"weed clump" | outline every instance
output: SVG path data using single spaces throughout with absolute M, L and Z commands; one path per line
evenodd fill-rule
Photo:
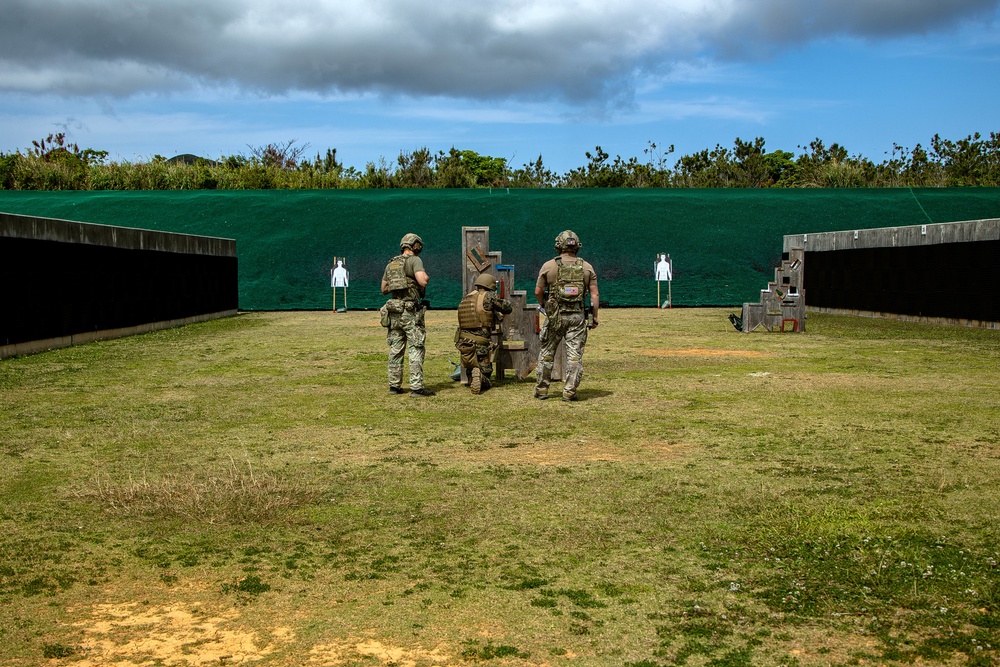
M 513 646 L 488 642 L 481 647 L 477 642 L 469 641 L 466 648 L 461 653 L 463 660 L 470 661 L 492 660 L 498 658 L 509 658 L 513 657 L 522 659 L 526 659 L 530 657 L 530 653 L 520 650 Z
M 69 657 L 73 655 L 77 652 L 76 648 L 71 646 L 67 646 L 57 643 L 45 644 L 42 651 L 44 657 L 48 659 L 56 659 Z
M 80 494 L 98 498 L 110 512 L 122 516 L 152 519 L 184 519 L 210 524 L 233 525 L 271 523 L 285 518 L 290 510 L 305 506 L 315 501 L 320 493 L 300 481 L 282 478 L 273 474 L 256 472 L 249 460 L 244 467 L 231 460 L 222 474 L 165 475 L 154 479 L 144 471 L 139 480 L 130 476 L 126 482 L 114 482 L 103 470 L 96 473 L 92 489 Z
M 245 604 L 253 600 L 262 593 L 269 591 L 272 587 L 255 575 L 250 575 L 238 580 L 232 584 L 223 584 L 222 589 L 223 593 L 236 595 L 237 600 Z

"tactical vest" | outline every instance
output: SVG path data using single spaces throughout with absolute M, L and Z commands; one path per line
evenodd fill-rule
M 398 255 L 389 262 L 386 268 L 385 275 L 387 288 L 392 294 L 394 298 L 415 300 L 420 298 L 419 289 L 418 285 L 415 279 L 406 275 L 405 271 L 406 255 Z
M 585 289 L 583 260 L 577 259 L 575 264 L 563 264 L 562 256 L 555 258 L 558 269 L 558 276 L 553 295 L 561 310 L 565 312 L 575 312 L 582 311 L 584 306 Z
M 459 328 L 464 329 L 492 328 L 492 313 L 486 311 L 484 305 L 487 291 L 477 289 L 465 296 L 458 306 L 458 314 Z

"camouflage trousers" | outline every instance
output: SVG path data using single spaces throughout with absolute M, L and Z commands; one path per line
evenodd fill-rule
M 582 312 L 576 313 L 553 313 L 553 317 L 547 318 L 540 331 L 540 350 L 536 373 L 536 392 L 547 393 L 549 386 L 556 350 L 561 340 L 565 340 L 565 346 L 567 354 L 567 362 L 564 371 L 563 395 L 575 396 L 583 374 L 582 360 L 588 333 L 586 315 Z
M 489 343 L 484 344 L 476 342 L 467 337 L 463 337 L 459 334 L 456 346 L 461 356 L 461 365 L 470 372 L 472 368 L 480 368 L 483 374 L 488 378 L 492 375 L 493 369 L 491 358 L 491 347 Z
M 388 370 L 388 381 L 390 386 L 401 387 L 402 379 L 403 357 L 405 352 L 409 360 L 409 387 L 411 391 L 425 387 L 422 367 L 425 355 L 425 343 L 426 333 L 423 310 L 415 311 L 404 310 L 403 313 L 390 313 L 390 325 L 387 331 L 387 342 L 389 347 Z

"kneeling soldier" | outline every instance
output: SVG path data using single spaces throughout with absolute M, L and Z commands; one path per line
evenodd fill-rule
M 455 336 L 455 344 L 461 355 L 461 364 L 469 376 L 471 393 L 478 394 L 490 388 L 490 378 L 493 370 L 491 356 L 493 348 L 491 337 L 494 327 L 502 319 L 502 315 L 512 313 L 513 307 L 509 302 L 496 296 L 496 280 L 492 274 L 483 273 L 476 279 L 473 291 L 466 295 L 460 303 L 458 309 L 459 326 Z

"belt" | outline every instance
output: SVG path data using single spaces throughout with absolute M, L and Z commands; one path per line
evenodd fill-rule
M 474 343 L 481 345 L 490 344 L 492 339 L 475 334 L 469 332 L 465 330 L 461 330 L 460 334 L 460 338 L 468 339 Z

